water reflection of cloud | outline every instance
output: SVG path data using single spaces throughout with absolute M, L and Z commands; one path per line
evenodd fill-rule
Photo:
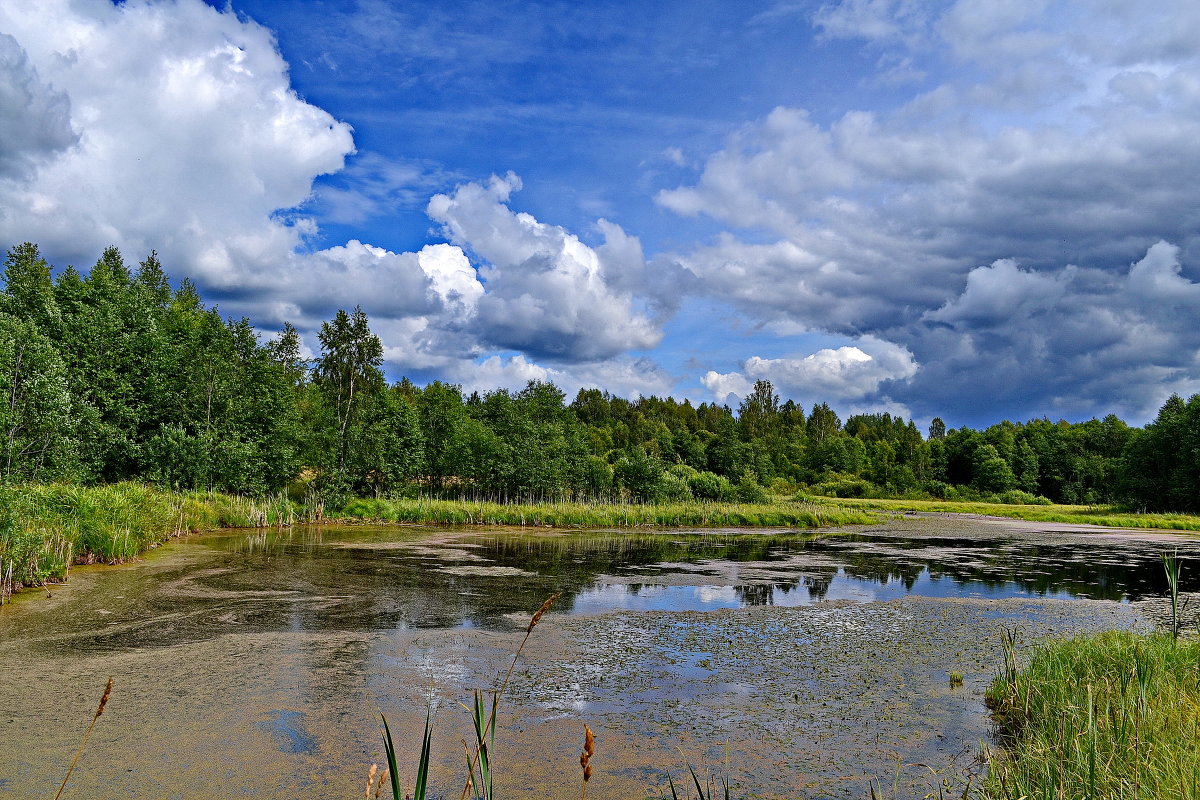
M 735 588 L 732 586 L 698 586 L 695 592 L 697 598 L 701 603 L 708 604 L 723 602 L 736 603 L 740 604 Z

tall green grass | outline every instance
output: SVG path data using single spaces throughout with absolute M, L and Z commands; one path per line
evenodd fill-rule
M 530 504 L 506 504 L 477 501 L 421 499 L 357 499 L 346 504 L 335 516 L 353 520 L 451 525 L 499 525 L 553 527 L 792 527 L 807 528 L 878 522 L 878 516 L 866 511 L 819 504 L 743 504 L 698 502 L 651 504 L 598 504 L 567 502 L 550 502 Z
M 973 514 L 1012 518 L 1030 521 L 1086 524 L 1109 527 L 1142 529 L 1200 531 L 1200 516 L 1184 514 L 1146 514 L 1129 512 L 1114 506 L 1022 505 L 981 502 L 946 501 L 940 500 L 830 498 L 803 494 L 796 496 L 795 501 L 807 503 L 820 502 L 835 504 L 840 507 L 865 510 L 943 512 Z
M 16 588 L 65 579 L 72 564 L 82 562 L 116 563 L 133 557 L 179 533 L 223 527 L 255 527 L 296 522 L 298 509 L 284 497 L 256 499 L 202 492 L 176 493 L 137 483 L 129 482 L 91 487 L 68 484 L 33 484 L 0 486 L 0 602 Z
M 1050 798 L 1058 800 L 1148 800 L 1200 798 L 1200 640 L 1176 640 L 1169 634 L 1140 635 L 1127 632 L 1109 632 L 1041 645 L 1026 668 L 1017 670 L 1012 652 L 986 696 L 998 726 L 1002 748 L 994 753 L 980 795 L 984 800 Z

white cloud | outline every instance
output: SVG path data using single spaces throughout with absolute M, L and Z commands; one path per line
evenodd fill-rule
M 1132 0 L 966 0 L 910 3 L 893 0 L 845 0 L 808 11 L 826 39 L 862 40 L 879 62 L 925 75 L 921 90 L 889 109 L 850 109 L 827 121 L 801 108 L 778 108 L 735 133 L 706 163 L 695 181 L 658 194 L 659 205 L 685 216 L 709 216 L 731 229 L 678 256 L 708 294 L 732 301 L 741 313 L 770 330 L 822 331 L 894 342 L 922 371 L 885 387 L 901 403 L 937 414 L 1051 413 L 1062 398 L 1083 396 L 1074 403 L 1106 414 L 1105 401 L 1137 413 L 1176 381 L 1200 378 L 1189 358 L 1198 344 L 1186 321 L 1197 292 L 1178 259 L 1200 248 L 1200 63 L 1200 5 L 1174 0 L 1152 15 Z M 785 1 L 776 12 L 797 13 L 806 7 Z
M 669 393 L 673 380 L 659 365 L 647 359 L 620 358 L 555 367 L 542 366 L 518 354 L 508 357 L 490 356 L 479 362 L 462 361 L 449 367 L 446 372 L 468 392 L 475 391 L 482 393 L 498 388 L 520 390 L 531 380 L 552 382 L 565 393 L 569 402 L 580 389 L 597 388 L 631 399 L 650 395 L 664 396 Z
M 5 3 L 0 9 L 0 27 L 23 49 L 42 84 L 54 87 L 55 114 L 68 112 L 78 143 L 57 149 L 25 177 L 2 185 L 5 213 L 0 219 L 0 239 L 37 242 L 45 249 L 84 264 L 112 243 L 140 255 L 157 248 L 166 263 L 182 264 L 198 280 L 213 286 L 237 287 L 247 276 L 285 263 L 311 225 L 292 225 L 275 214 L 305 201 L 315 176 L 340 169 L 353 146 L 349 127 L 302 100 L 290 89 L 286 67 L 269 32 L 229 11 L 222 13 L 196 0 L 167 3 L 47 0 L 28 4 Z
M 1006 323 L 1016 318 L 1027 318 L 1033 313 L 1051 308 L 1061 301 L 1071 278 L 1071 268 L 1056 275 L 1048 275 L 1021 270 L 1013 260 L 998 260 L 989 267 L 979 267 L 969 272 L 966 288 L 963 293 L 936 310 L 925 314 L 924 319 L 947 322 L 967 322 L 979 327 Z
M 723 403 L 728 402 L 731 395 L 737 398 L 745 397 L 751 392 L 752 386 L 745 376 L 737 372 L 721 373 L 711 370 L 704 374 L 700 380 L 701 384 L 712 393 L 713 397 L 719 402 Z
M 446 236 L 454 243 L 468 249 L 484 262 L 480 269 L 487 290 L 477 303 L 479 336 L 498 348 L 520 350 L 538 357 L 568 361 L 589 360 L 611 357 L 629 350 L 653 347 L 662 339 L 661 329 L 650 317 L 638 311 L 626 275 L 645 269 L 639 242 L 611 223 L 600 221 L 607 242 L 598 249 L 591 248 L 561 227 L 541 223 L 529 214 L 513 212 L 506 204 L 512 192 L 520 189 L 520 179 L 511 172 L 503 178 L 494 176 L 487 184 L 469 183 L 458 186 L 452 194 L 437 194 L 427 206 L 430 217 L 441 224 Z
M 482 258 L 486 285 L 459 244 L 431 244 L 416 252 L 394 252 L 356 239 L 317 251 L 305 247 L 318 232 L 315 220 L 295 210 L 304 206 L 320 211 L 330 222 L 355 222 L 418 203 L 419 193 L 446 176 L 429 165 L 364 154 L 334 183 L 312 196 L 315 178 L 341 170 L 354 149 L 350 127 L 296 96 L 271 32 L 231 10 L 219 11 L 197 0 L 131 0 L 117 6 L 105 0 L 50 0 L 34 4 L 0 4 L 0 240 L 35 241 L 56 259 L 86 266 L 108 245 L 116 244 L 131 260 L 155 249 L 170 273 L 190 277 L 228 313 L 245 314 L 270 327 L 288 320 L 311 335 L 334 309 L 363 305 L 385 344 L 387 360 L 397 369 L 439 370 L 516 381 L 553 374 L 582 384 L 605 369 L 586 363 L 578 374 L 546 371 L 527 357 L 590 362 L 656 344 L 662 335 L 654 316 L 669 305 L 638 287 L 654 284 L 638 239 L 601 219 L 604 244 L 593 249 L 565 230 L 509 209 L 505 202 L 521 182 L 514 175 L 461 186 L 429 203 L 430 213 L 451 238 Z M 635 379 L 625 359 L 612 375 L 626 387 L 662 387 L 661 374 Z M 484 357 L 496 348 L 526 352 L 506 361 Z
M 726 402 L 729 396 L 743 398 L 751 392 L 755 380 L 769 380 L 781 396 L 803 403 L 826 401 L 843 408 L 880 410 L 898 408 L 898 404 L 880 391 L 884 383 L 909 381 L 918 371 L 918 363 L 906 348 L 869 335 L 851 345 L 825 349 L 803 356 L 770 359 L 754 356 L 744 361 L 741 372 L 721 373 L 709 371 L 700 381 L 718 401 Z

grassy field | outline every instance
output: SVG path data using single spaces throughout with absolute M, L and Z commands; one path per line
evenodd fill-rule
M 923 500 L 834 498 L 811 497 L 804 500 L 826 502 L 850 509 L 896 512 L 909 511 L 961 513 L 1003 517 L 1042 522 L 1074 523 L 1123 528 L 1200 531 L 1200 516 L 1180 514 L 1147 514 L 1133 513 L 1109 506 L 1055 505 L 1016 505 L 995 503 Z
M 337 515 L 342 518 L 365 521 L 463 525 L 501 525 L 567 527 L 792 527 L 809 528 L 878 522 L 878 516 L 868 511 L 822 503 L 783 502 L 766 504 L 705 503 L 625 504 L 558 503 L 504 504 L 487 502 L 419 499 L 360 499 L 349 502 Z
M 178 533 L 224 527 L 254 527 L 294 522 L 297 509 L 283 498 L 257 500 L 213 493 L 191 492 L 171 492 L 132 482 L 90 487 L 66 484 L 0 486 L 0 602 L 16 588 L 65 579 L 72 564 L 81 561 L 119 562 L 135 556 Z
M 1027 668 L 1017 671 L 1013 655 L 986 695 L 998 725 L 1002 747 L 992 752 L 987 778 L 979 793 L 982 800 L 1018 800 L 1022 798 L 1059 798 L 1063 800 L 1154 800 L 1167 797 L 1186 800 L 1200 797 L 1200 640 L 1175 640 L 1168 634 L 1141 635 L 1124 632 L 1105 633 L 1041 645 Z

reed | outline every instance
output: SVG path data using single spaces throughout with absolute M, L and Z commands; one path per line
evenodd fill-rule
M 54 800 L 60 799 L 75 768 L 86 747 L 87 742 L 97 722 L 104 712 L 112 693 L 113 681 L 111 675 L 107 681 L 105 689 L 94 714 L 86 730 L 74 757 L 55 796 Z
M 797 495 L 797 499 L 806 502 L 823 502 L 835 508 L 890 512 L 909 511 L 963 513 L 1012 518 L 1040 522 L 1074 523 L 1108 527 L 1156 530 L 1175 530 L 1200 531 L 1200 516 L 1187 514 L 1168 514 L 1134 513 L 1116 506 L 1036 505 L 1020 505 L 984 502 L 964 502 L 939 500 L 893 499 L 826 498 L 810 495 Z
M 806 528 L 875 523 L 880 519 L 871 512 L 817 503 L 802 504 L 787 502 L 759 504 L 713 503 L 616 504 L 555 502 L 525 504 L 420 498 L 416 499 L 360 499 L 351 501 L 333 516 L 349 520 L 444 525 L 474 525 L 572 528 L 590 527 L 611 528 L 650 527 L 761 527 Z
M 1170 620 L 1172 636 L 1178 638 L 1180 631 L 1180 620 L 1187 603 L 1180 605 L 1179 583 L 1183 560 L 1179 558 L 1177 549 L 1170 554 L 1163 553 L 1162 560 L 1168 583 L 1171 612 Z
M 1161 798 L 1200 799 L 1200 688 L 1200 642 L 1158 633 L 1142 635 L 1125 632 L 1107 632 L 1063 641 L 1046 642 L 1034 654 L 1028 666 L 1018 671 L 1007 662 L 985 697 L 996 721 L 1002 747 L 991 753 L 989 771 L 979 793 L 982 800 L 1041 798 L 1124 800 Z
M 257 499 L 202 492 L 176 493 L 137 483 L 127 482 L 108 485 L 34 484 L 0 486 L 0 603 L 15 589 L 65 580 L 73 563 L 117 563 L 131 559 L 172 536 L 188 532 L 226 527 L 254 527 L 290 524 L 299 520 L 301 510 L 282 496 Z

